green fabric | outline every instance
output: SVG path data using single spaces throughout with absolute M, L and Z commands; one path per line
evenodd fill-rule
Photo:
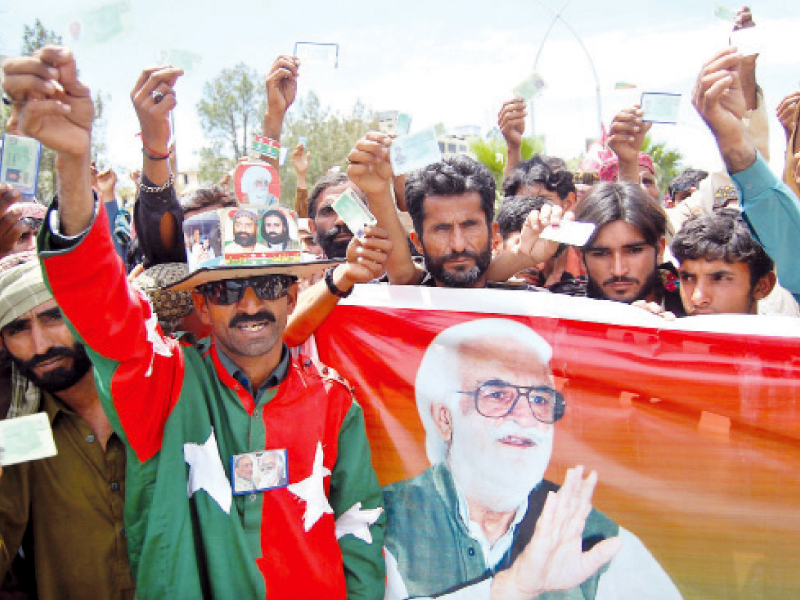
M 415 478 L 389 485 L 384 488 L 384 504 L 387 516 L 385 546 L 396 559 L 400 573 L 410 597 L 436 595 L 472 583 L 476 583 L 493 574 L 485 563 L 480 544 L 470 537 L 467 527 L 460 518 L 455 484 L 448 468 L 440 463 L 430 468 Z M 515 530 L 511 552 L 513 558 L 520 552 L 531 535 L 548 491 L 557 487 L 553 484 L 544 480 L 530 495 L 528 512 Z M 584 545 L 617 535 L 619 527 L 600 512 L 593 509 L 588 518 L 584 533 Z M 536 600 L 594 599 L 599 578 L 606 569 L 603 568 L 578 588 L 541 596 Z
M 0 531 L 7 546 L 0 553 L 0 574 L 7 573 L 28 524 L 32 527 L 32 547 L 25 550 L 34 561 L 39 600 L 72 599 L 76 600 L 129 599 L 134 597 L 134 584 L 130 573 L 125 535 L 123 529 L 123 509 L 125 489 L 125 451 L 121 440 L 113 433 L 104 452 L 88 423 L 48 394 L 44 392 L 42 408 L 50 418 L 58 454 L 51 458 L 5 467 L 0 484 Z

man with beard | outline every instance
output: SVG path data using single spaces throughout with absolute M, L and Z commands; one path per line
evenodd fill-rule
M 461 155 L 451 156 L 406 175 L 405 202 L 414 227 L 410 239 L 424 258 L 424 267 L 415 264 L 406 243 L 405 231 L 397 216 L 397 209 L 391 193 L 392 171 L 388 153 L 393 139 L 385 134 L 371 132 L 357 142 L 349 157 L 348 177 L 366 194 L 372 211 L 381 227 L 387 231 L 393 249 L 385 264 L 388 279 L 391 284 L 467 288 L 481 288 L 486 286 L 489 266 L 509 276 L 527 266 L 543 262 L 555 254 L 559 244 L 539 239 L 538 234 L 547 224 L 559 222 L 562 211 L 560 206 L 546 206 L 540 211 L 533 211 L 527 220 L 523 236 L 525 242 L 517 245 L 513 251 L 504 252 L 492 263 L 492 240 L 497 234 L 497 224 L 493 223 L 495 192 L 494 179 L 487 168 L 471 158 Z M 515 268 L 521 261 L 526 265 Z
M 143 598 L 339 598 L 380 600 L 384 593 L 383 526 L 380 489 L 371 462 L 362 412 L 347 383 L 331 370 L 308 358 L 292 356 L 281 338 L 297 299 L 297 277 L 311 275 L 320 268 L 320 262 L 238 266 L 222 265 L 199 269 L 170 288 L 191 291 L 200 318 L 212 331 L 210 338 L 186 345 L 163 335 L 147 299 L 130 287 L 113 248 L 103 206 L 95 201 L 88 176 L 94 106 L 90 90 L 79 81 L 77 64 L 68 49 L 49 45 L 30 56 L 4 60 L 3 88 L 18 112 L 24 131 L 57 153 L 59 199 L 51 208 L 38 241 L 43 273 L 73 331 L 91 351 L 101 404 L 125 443 L 128 458 L 125 529 L 137 594 Z M 247 495 L 232 496 L 232 457 L 271 449 L 284 450 L 288 460 L 289 486 Z M 139 93 L 150 103 L 171 102 L 171 74 L 155 72 L 145 76 Z M 153 148 L 149 132 L 143 131 L 143 145 Z M 345 512 L 352 524 L 335 522 Z M 103 298 L 101 303 L 86 303 L 86 297 Z M 41 102 L 39 89 L 52 89 Z
M 233 226 L 234 242 L 225 246 L 225 253 L 267 252 L 269 248 L 257 242 L 257 229 L 258 217 L 253 213 L 247 210 L 240 209 L 232 215 Z
M 667 216 L 663 208 L 638 184 L 625 183 L 603 183 L 595 186 L 590 194 L 579 204 L 575 217 L 577 221 L 596 224 L 596 229 L 581 251 L 586 274 L 586 295 L 591 298 L 611 300 L 630 304 L 637 301 L 654 302 L 677 316 L 685 316 L 677 286 L 677 274 L 670 264 L 662 264 L 666 241 Z
M 345 258 L 348 245 L 353 236 L 353 234 L 331 205 L 347 188 L 351 189 L 364 200 L 363 192 L 343 173 L 329 173 L 318 180 L 311 193 L 308 203 L 308 209 L 309 217 L 313 226 L 317 242 L 324 252 L 327 258 Z
M 0 275 L 0 343 L 22 376 L 42 391 L 41 411 L 48 415 L 58 453 L 55 457 L 6 467 L 0 490 L 0 533 L 6 546 L 0 554 L 0 575 L 5 575 L 25 538 L 24 555 L 32 560 L 38 597 L 43 600 L 62 598 L 133 598 L 134 586 L 130 573 L 123 517 L 126 460 L 124 445 L 112 429 L 100 403 L 93 377 L 92 365 L 83 346 L 74 340 L 54 299 L 45 286 L 39 262 L 35 260 L 12 268 Z
M 554 425 L 566 411 L 564 397 L 556 391 L 549 365 L 552 349 L 541 337 L 522 324 L 507 319 L 481 319 L 456 325 L 438 334 L 425 352 L 415 380 L 416 405 L 426 432 L 426 451 L 432 466 L 417 477 L 385 486 L 387 583 L 387 599 L 447 594 L 448 598 L 527 600 L 535 597 L 596 599 L 681 598 L 673 583 L 639 539 L 590 506 L 591 496 L 598 477 L 593 472 L 584 481 L 582 466 L 568 471 L 563 488 L 543 479 L 553 448 Z
M 283 454 L 277 451 L 271 451 L 263 454 L 259 459 L 260 471 L 260 477 L 259 486 L 262 488 L 271 488 L 281 486 L 286 484 L 285 464 Z
M 263 217 L 261 227 L 262 235 L 267 242 L 269 250 L 285 250 L 288 246 L 290 239 L 288 222 L 285 215 L 281 211 L 273 209 L 266 212 Z

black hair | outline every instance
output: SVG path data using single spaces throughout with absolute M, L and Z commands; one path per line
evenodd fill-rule
M 261 231 L 263 239 L 268 239 L 267 232 L 265 228 L 266 217 L 275 215 L 279 217 L 282 223 L 283 227 L 283 232 L 288 241 L 289 235 L 289 228 L 288 221 L 285 215 L 282 211 L 276 209 L 272 209 L 265 212 L 262 219 L 261 226 Z
M 505 242 L 511 234 L 521 232 L 526 219 L 532 210 L 539 210 L 547 201 L 544 197 L 538 196 L 513 196 L 504 198 L 503 202 L 497 214 L 496 220 L 498 224 L 500 234 Z
M 748 266 L 750 272 L 751 290 L 766 275 L 773 270 L 774 262 L 750 232 L 737 209 L 723 209 L 715 210 L 712 214 L 693 216 L 685 222 L 682 228 L 675 236 L 671 246 L 672 253 L 681 263 L 685 260 L 724 260 L 727 264 L 744 263 Z
M 585 247 L 591 247 L 603 227 L 616 221 L 623 221 L 639 230 L 647 244 L 655 247 L 661 238 L 665 236 L 667 225 L 667 216 L 663 208 L 638 184 L 627 182 L 614 183 L 604 182 L 593 187 L 592 191 L 578 204 L 574 220 L 596 224 L 596 228 Z
M 673 179 L 669 187 L 669 193 L 672 198 L 676 192 L 685 191 L 693 187 L 697 187 L 701 181 L 708 177 L 708 172 L 706 171 L 688 168 L 683 171 Z
M 560 158 L 537 155 L 532 158 L 517 164 L 506 178 L 503 184 L 503 193 L 506 197 L 518 195 L 522 187 L 538 184 L 544 185 L 549 191 L 555 191 L 560 199 L 564 201 L 570 193 L 576 193 L 573 173 L 566 169 L 566 165 Z
M 416 231 L 421 239 L 424 216 L 424 201 L 426 197 L 435 195 L 444 196 L 452 196 L 472 192 L 480 193 L 481 207 L 486 217 L 487 228 L 491 223 L 494 215 L 495 183 L 491 172 L 482 164 L 469 157 L 462 155 L 447 156 L 441 161 L 413 172 L 407 176 L 405 187 L 406 206 Z
M 348 177 L 345 173 L 328 173 L 319 179 L 313 188 L 308 200 L 308 215 L 313 221 L 316 217 L 318 201 L 320 197 L 326 189 L 342 185 L 350 181 Z
M 236 206 L 237 204 L 236 198 L 230 195 L 225 189 L 218 185 L 211 185 L 213 186 L 199 188 L 181 197 L 179 201 L 184 212 L 189 212 L 209 208 L 220 208 Z

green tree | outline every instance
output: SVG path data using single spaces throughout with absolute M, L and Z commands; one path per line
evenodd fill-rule
M 22 55 L 31 55 L 42 47 L 51 44 L 62 44 L 62 38 L 52 30 L 47 29 L 38 17 L 33 26 L 24 25 L 22 45 L 20 50 Z M 57 187 L 57 179 L 55 167 L 55 152 L 43 147 L 42 151 L 36 197 L 47 204 L 51 201 Z
M 491 135 L 486 139 L 475 139 L 470 142 L 470 148 L 475 155 L 478 161 L 485 165 L 492 173 L 495 180 L 496 190 L 499 199 L 502 193 L 502 183 L 505 166 L 508 159 L 506 141 L 500 135 Z M 521 144 L 521 152 L 523 160 L 527 160 L 536 154 L 541 153 L 544 149 L 541 138 L 523 137 Z
M 649 134 L 645 138 L 641 150 L 646 153 L 649 154 L 653 161 L 655 168 L 658 187 L 662 195 L 667 193 L 669 185 L 672 181 L 683 169 L 682 163 L 683 159 L 683 155 L 680 151 L 667 147 L 665 142 L 655 143 Z
M 296 173 L 291 162 L 291 152 L 297 146 L 298 136 L 305 136 L 307 140 L 306 149 L 311 152 L 311 156 L 307 180 L 309 187 L 332 167 L 346 168 L 347 156 L 357 141 L 370 130 L 377 130 L 378 124 L 377 116 L 358 100 L 346 116 L 333 111 L 328 107 L 323 107 L 318 96 L 312 91 L 303 98 L 298 98 L 287 113 L 284 123 L 281 142 L 288 152 L 286 161 L 280 172 L 282 188 L 281 199 L 282 204 L 293 208 L 296 189 Z
M 21 55 L 31 55 L 39 49 L 49 44 L 62 44 L 62 38 L 52 30 L 48 30 L 38 18 L 37 18 L 33 26 L 23 25 L 23 40 L 21 50 Z
M 225 156 L 222 142 L 217 140 L 212 142 L 210 147 L 204 147 L 197 151 L 199 159 L 199 169 L 198 180 L 201 185 L 210 185 L 217 184 L 225 173 L 233 169 L 236 161 L 231 158 Z
M 205 83 L 203 90 L 203 98 L 196 107 L 204 133 L 211 142 L 220 142 L 221 145 L 211 148 L 224 151 L 227 158 L 231 157 L 235 160 L 247 154 L 252 134 L 261 130 L 261 122 L 266 106 L 265 89 L 259 74 L 242 62 L 231 68 L 225 68 L 213 79 Z

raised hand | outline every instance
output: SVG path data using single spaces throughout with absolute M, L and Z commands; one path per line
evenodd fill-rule
M 91 145 L 91 132 L 94 115 L 94 107 L 89 88 L 80 83 L 74 58 L 70 50 L 59 46 L 46 46 L 30 56 L 6 59 L 3 63 L 4 78 L 3 88 L 13 104 L 17 130 L 22 134 L 37 139 L 44 145 L 62 155 L 84 158 L 89 156 Z
M 367 226 L 363 241 L 354 236 L 348 246 L 344 271 L 342 275 L 344 289 L 349 289 L 354 283 L 366 283 L 383 275 L 387 258 L 392 248 L 392 244 L 388 237 L 387 231 L 377 226 Z
M 798 105 L 800 105 L 800 91 L 795 91 L 784 98 L 779 104 L 776 111 L 779 120 L 784 129 L 787 140 L 791 137 L 797 122 L 797 117 Z
M 617 537 L 605 539 L 585 553 L 582 548 L 582 535 L 586 520 L 591 510 L 591 498 L 598 478 L 595 471 L 583 480 L 583 466 L 568 470 L 563 487 L 556 493 L 550 492 L 541 515 L 538 519 L 533 537 L 511 568 L 498 574 L 493 581 L 491 592 L 492 599 L 515 600 L 530 600 L 543 593 L 570 589 L 579 585 L 614 557 L 622 546 L 622 541 Z
M 288 109 L 295 100 L 297 92 L 297 80 L 299 73 L 300 60 L 296 57 L 285 55 L 279 55 L 271 67 L 265 82 L 268 99 L 268 113 L 282 119 Z
M 370 132 L 358 141 L 348 156 L 348 167 L 347 172 L 348 176 L 372 201 L 374 196 L 384 195 L 388 192 L 392 177 L 392 169 L 389 157 L 389 148 L 392 142 L 391 136 L 377 132 Z
M 179 77 L 183 75 L 183 70 L 168 66 L 159 66 L 143 70 L 131 92 L 131 99 L 134 105 L 140 125 L 143 144 L 148 151 L 161 155 L 169 155 L 170 129 L 169 114 L 174 108 L 177 102 L 174 87 Z
M 643 110 L 637 105 L 623 110 L 616 114 L 609 128 L 608 146 L 613 150 L 620 160 L 620 171 L 624 163 L 631 163 L 638 166 L 638 156 L 646 135 L 653 123 L 643 122 Z M 636 173 L 636 182 L 638 182 L 638 167 Z
M 498 115 L 498 125 L 509 147 L 519 147 L 525 130 L 525 119 L 527 115 L 526 104 L 523 99 L 517 98 L 504 103 Z

